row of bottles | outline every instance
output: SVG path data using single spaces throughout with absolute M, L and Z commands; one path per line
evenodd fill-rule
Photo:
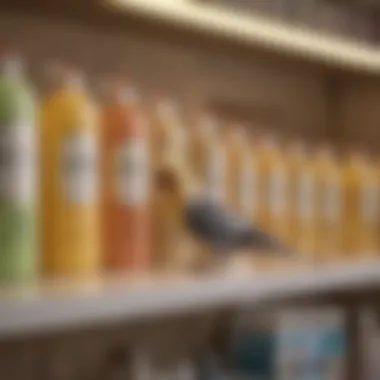
M 176 161 L 177 176 L 191 176 L 204 192 L 258 227 L 278 237 L 303 259 L 314 262 L 318 261 L 375 257 L 379 247 L 379 165 L 372 157 L 361 150 L 353 150 L 345 154 L 338 154 L 327 143 L 311 147 L 296 139 L 282 142 L 272 134 L 259 134 L 240 125 L 221 125 L 213 118 L 203 116 L 186 129 L 177 109 L 172 104 L 170 108 L 166 103 L 166 110 L 161 121 L 161 128 L 152 129 L 159 134 L 153 141 L 160 141 L 160 154 L 156 155 L 155 162 Z
M 256 136 L 237 124 L 222 128 L 213 117 L 202 115 L 187 128 L 175 102 L 165 99 L 158 100 L 151 109 L 144 108 L 135 89 L 121 79 L 107 82 L 107 99 L 98 107 L 80 72 L 70 67 L 58 66 L 51 73 L 51 89 L 39 106 L 36 96 L 24 76 L 20 62 L 11 55 L 4 55 L 0 62 L 0 279 L 14 281 L 31 278 L 40 271 L 49 276 L 74 276 L 93 275 L 105 268 L 112 270 L 146 270 L 156 263 L 166 266 L 186 265 L 197 248 L 186 230 L 182 211 L 189 200 L 190 187 L 198 187 L 208 196 L 224 204 L 259 227 L 280 238 L 305 258 L 328 258 L 344 254 L 348 257 L 374 253 L 378 248 L 378 167 L 362 153 L 350 154 L 348 158 L 338 159 L 329 147 L 319 147 L 311 154 L 303 144 L 294 141 L 282 146 L 273 135 Z M 161 172 L 167 169 L 178 183 L 178 194 L 156 191 L 156 174 Z
M 148 129 L 138 105 L 136 94 L 122 83 L 110 82 L 108 86 L 110 95 L 102 108 L 98 107 L 78 70 L 62 65 L 54 66 L 50 73 L 51 88 L 40 104 L 24 75 L 20 61 L 14 55 L 3 55 L 0 64 L 0 156 L 0 279 L 5 282 L 20 282 L 35 278 L 37 274 L 49 277 L 77 277 L 97 275 L 103 268 L 145 270 L 150 263 L 149 179 L 149 148 Z

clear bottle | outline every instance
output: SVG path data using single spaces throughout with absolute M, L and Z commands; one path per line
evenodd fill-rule
M 53 78 L 52 88 L 42 103 L 41 148 L 42 163 L 41 169 L 42 195 L 41 199 L 43 226 L 43 257 L 44 271 L 48 276 L 79 277 L 96 275 L 100 268 L 99 211 L 98 176 L 98 141 L 99 125 L 98 110 L 90 94 L 85 85 L 82 74 L 73 68 L 63 65 L 55 65 L 52 70 Z
M 316 149 L 314 161 L 315 162 L 316 178 L 316 236 L 315 240 L 316 246 L 316 253 L 319 258 L 324 261 L 335 261 L 341 258 L 342 240 L 343 206 L 343 179 L 342 168 L 332 148 L 325 144 L 320 146 Z
M 36 148 L 36 102 L 34 93 L 23 74 L 21 62 L 14 54 L 3 54 L 0 58 L 0 148 L 1 160 L 0 167 L 0 282 L 23 282 L 35 278 L 37 261 L 36 252 L 36 185 L 35 180 L 36 174 L 35 170 L 36 166 L 35 154 Z
M 150 143 L 149 128 L 142 112 L 137 91 L 125 82 L 115 80 L 111 85 L 109 98 L 103 109 L 102 116 L 101 154 L 102 158 L 102 211 L 103 251 L 107 268 L 113 271 L 143 271 L 148 269 L 151 263 L 150 202 Z

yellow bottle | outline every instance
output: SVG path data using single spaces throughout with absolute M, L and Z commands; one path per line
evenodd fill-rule
M 287 195 L 288 201 L 289 239 L 290 243 L 300 255 L 300 259 L 313 260 L 313 256 L 315 247 L 315 172 L 313 164 L 302 142 L 295 141 L 288 146 L 287 153 L 287 169 L 288 191 Z
M 175 161 L 185 166 L 187 155 L 187 131 L 184 126 L 180 116 L 178 105 L 173 100 L 166 98 L 160 98 L 155 103 L 153 108 L 152 123 L 152 156 L 153 166 L 158 166 L 167 161 Z
M 209 116 L 202 116 L 195 124 L 191 131 L 190 138 L 189 157 L 189 161 L 195 181 L 197 181 L 203 189 L 204 193 L 214 200 L 224 203 L 227 197 L 227 179 L 226 150 L 219 132 L 217 123 L 215 119 Z
M 343 177 L 341 168 L 332 149 L 328 146 L 324 145 L 317 148 L 314 160 L 315 164 L 316 180 L 316 225 L 315 248 L 317 257 L 325 262 L 335 261 L 341 258 L 342 229 L 343 217 Z
M 377 248 L 377 236 L 379 201 L 378 202 L 379 188 L 378 174 L 373 164 L 368 156 L 361 152 L 355 152 L 350 154 L 347 160 L 344 171 L 344 215 L 343 248 L 348 259 L 361 259 L 374 256 Z
M 97 147 L 98 125 L 97 110 L 86 89 L 80 73 L 68 68 L 60 67 L 56 70 L 54 88 L 42 104 L 41 148 L 42 176 L 42 192 L 41 196 L 43 224 L 43 258 L 44 270 L 48 276 L 92 276 L 98 272 L 100 262 L 99 249 L 97 175 Z
M 252 156 L 252 148 L 250 139 L 246 130 L 241 125 L 235 124 L 230 126 L 224 134 L 224 139 L 227 152 L 227 202 L 231 209 L 248 219 L 252 217 L 254 212 L 255 174 L 255 163 Z
M 259 217 L 259 224 L 264 230 L 269 232 L 281 239 L 285 241 L 287 237 L 287 186 L 286 165 L 284 161 L 284 156 L 276 139 L 272 135 L 267 135 L 261 138 L 257 150 L 258 175 L 260 186 L 260 196 L 258 213 Z

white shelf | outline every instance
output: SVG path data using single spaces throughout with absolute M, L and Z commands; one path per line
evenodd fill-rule
M 262 48 L 336 68 L 355 71 L 359 73 L 375 75 L 380 74 L 380 50 L 374 46 L 342 38 L 334 37 L 298 27 L 292 26 L 250 14 L 246 15 L 218 8 L 214 5 L 209 5 L 190 0 L 104 0 L 106 5 L 118 10 L 153 20 L 165 23 L 173 27 L 188 30 L 193 30 L 254 48 Z
M 304 295 L 316 295 L 339 291 L 346 292 L 369 289 L 380 285 L 380 263 L 368 263 L 357 265 L 337 265 L 317 270 L 307 269 L 299 269 L 293 272 L 284 269 L 266 273 L 261 270 L 256 273 L 244 274 L 217 275 L 197 278 L 150 278 L 126 281 L 109 280 L 68 286 L 58 285 L 47 285 L 25 290 L 3 291 L 0 295 L 0 337 L 20 335 L 27 333 L 35 333 L 121 321 L 132 321 L 197 311 L 215 310 L 221 307 L 236 307 L 244 305 L 254 305 L 264 301 L 287 299 Z

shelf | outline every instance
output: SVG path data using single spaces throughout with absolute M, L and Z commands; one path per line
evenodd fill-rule
M 193 30 L 205 35 L 211 35 L 222 40 L 226 40 L 255 49 L 260 48 L 298 58 L 336 69 L 342 69 L 368 75 L 380 75 L 380 50 L 368 44 L 348 40 L 343 38 L 333 37 L 299 27 L 291 26 L 281 22 L 277 22 L 252 14 L 246 15 L 218 8 L 214 5 L 210 5 L 190 0 L 105 0 L 108 7 L 153 21 L 164 23 L 169 26 L 183 30 Z
M 196 312 L 211 311 L 226 307 L 235 307 L 259 304 L 263 301 L 287 300 L 305 295 L 322 295 L 337 292 L 355 292 L 380 286 L 380 264 L 369 263 L 353 265 L 336 265 L 319 269 L 299 269 L 292 271 L 278 268 L 273 272 L 266 272 L 261 269 L 251 273 L 207 276 L 181 278 L 148 278 L 136 280 L 109 280 L 66 286 L 64 284 L 46 285 L 25 290 L 21 289 L 10 291 L 3 290 L 0 294 L 0 337 L 12 337 L 29 333 L 40 333 L 78 327 L 85 327 L 107 323 L 136 321 Z

